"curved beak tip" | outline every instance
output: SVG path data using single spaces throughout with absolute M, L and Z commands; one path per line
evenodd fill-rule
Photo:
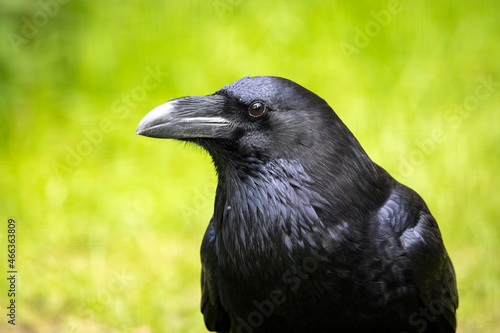
M 160 124 L 165 118 L 169 116 L 174 108 L 175 101 L 172 101 L 165 103 L 158 106 L 146 114 L 139 123 L 136 130 L 135 135 L 144 135 L 147 130 L 156 125 Z

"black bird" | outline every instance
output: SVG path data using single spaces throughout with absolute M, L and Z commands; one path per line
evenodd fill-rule
M 158 107 L 146 115 L 138 126 L 136 134 L 157 138 L 170 138 L 196 143 L 208 151 L 212 158 L 218 175 L 214 213 L 202 242 L 201 307 L 207 329 L 219 332 L 398 332 L 455 332 L 458 297 L 454 269 L 443 243 L 439 228 L 424 201 L 416 192 L 398 182 L 369 158 L 354 136 L 322 98 L 284 77 L 258 77 L 245 77 L 209 95 L 176 98 Z

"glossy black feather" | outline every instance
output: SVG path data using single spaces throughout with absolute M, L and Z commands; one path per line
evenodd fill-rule
M 438 226 L 421 197 L 412 190 L 400 184 L 369 158 L 353 135 L 323 99 L 291 81 L 275 77 L 246 77 L 205 98 L 218 101 L 211 112 L 231 123 L 219 137 L 185 139 L 203 146 L 212 155 L 218 176 L 214 213 L 204 238 L 201 250 L 202 268 L 202 310 L 208 330 L 225 332 L 455 332 L 458 301 L 454 270 L 444 246 Z M 248 108 L 255 100 L 264 104 L 269 110 L 261 118 L 249 117 Z

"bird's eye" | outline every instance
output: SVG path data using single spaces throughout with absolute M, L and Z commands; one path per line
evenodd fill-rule
M 265 112 L 267 108 L 266 107 L 262 102 L 254 102 L 250 105 L 249 110 L 249 114 L 253 117 L 258 117 L 262 116 Z

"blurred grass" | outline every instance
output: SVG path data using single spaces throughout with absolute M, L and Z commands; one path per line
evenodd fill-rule
M 500 89 L 495 85 L 485 99 L 477 99 L 476 92 L 482 78 L 500 82 L 499 2 L 493 1 L 466 1 L 451 3 L 401 0 L 399 10 L 357 47 L 357 31 L 376 26 L 373 13 L 390 9 L 387 1 L 332 2 L 314 1 L 280 1 L 274 2 L 235 0 L 142 2 L 138 1 L 69 2 L 53 7 L 42 6 L 55 1 L 1 0 L 0 41 L 0 205 L 1 219 L 15 218 L 18 226 L 18 314 L 15 332 L 200 332 L 205 330 L 199 308 L 199 244 L 212 212 L 216 178 L 209 157 L 197 147 L 134 136 L 135 126 L 146 112 L 170 98 L 186 95 L 207 94 L 245 75 L 277 75 L 289 78 L 324 97 L 355 134 L 371 157 L 399 180 L 422 194 L 438 221 L 457 272 L 460 293 L 459 332 L 500 332 L 500 253 L 499 197 Z M 454 106 L 475 100 L 479 101 L 461 115 Z M 4 300 L 7 288 L 6 279 L 0 279 L 0 300 Z M 0 248 L 6 249 L 5 227 L 1 230 Z M 11 331 L 4 318 L 0 324 L 0 331 Z M 356 47 L 358 52 L 348 55 L 346 44 Z M 39 24 L 27 33 L 26 24 Z M 150 78 L 153 71 L 159 72 L 156 82 Z

